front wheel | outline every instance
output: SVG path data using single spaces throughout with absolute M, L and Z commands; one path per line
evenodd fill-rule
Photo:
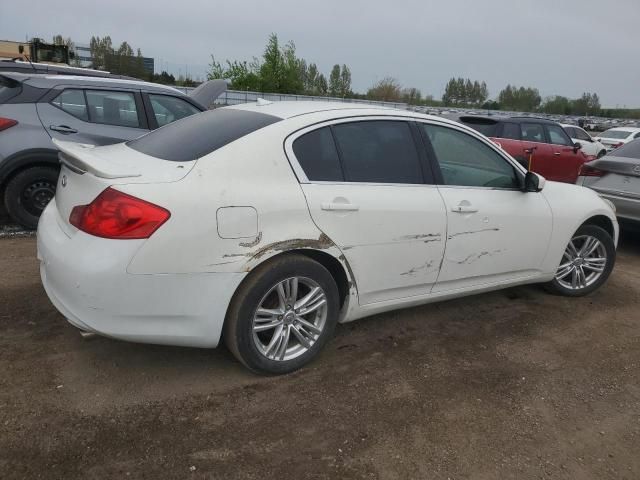
M 339 307 L 339 296 L 337 286 L 329 271 L 320 264 L 302 255 L 293 254 L 277 258 L 257 268 L 244 282 L 234 296 L 225 322 L 224 339 L 227 346 L 237 359 L 253 371 L 272 374 L 284 374 L 300 368 L 314 358 L 331 336 L 337 322 Z
M 616 254 L 615 246 L 612 238 L 604 229 L 591 225 L 584 225 L 577 230 L 567 245 L 554 279 L 546 285 L 547 289 L 556 294 L 575 297 L 586 295 L 598 289 L 608 278 L 614 266 Z

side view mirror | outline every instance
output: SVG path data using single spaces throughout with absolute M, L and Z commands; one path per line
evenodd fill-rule
M 577 153 L 582 147 L 582 145 L 580 143 L 576 142 L 573 146 L 574 153 Z
M 544 186 L 545 180 L 544 178 L 534 172 L 528 171 L 525 175 L 524 179 L 523 192 L 538 192 L 542 190 Z

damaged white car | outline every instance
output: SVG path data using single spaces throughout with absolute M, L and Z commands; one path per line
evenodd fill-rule
M 62 169 L 56 194 L 39 221 L 38 245 L 42 282 L 53 304 L 77 329 L 127 341 L 214 348 L 222 339 L 241 362 L 254 371 L 270 373 L 292 372 L 312 359 L 330 338 L 336 324 L 387 311 L 520 284 L 543 283 L 553 292 L 570 296 L 586 295 L 604 284 L 615 263 L 618 226 L 612 205 L 587 188 L 551 182 L 525 170 L 493 142 L 464 125 L 413 112 L 334 103 L 258 102 L 196 114 L 121 145 L 92 147 L 60 142 Z

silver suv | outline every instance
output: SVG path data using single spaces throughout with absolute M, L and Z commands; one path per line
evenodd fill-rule
M 0 77 L 0 192 L 4 193 L 5 208 L 12 220 L 28 228 L 36 228 L 40 214 L 55 192 L 59 168 L 58 153 L 51 138 L 97 145 L 113 144 L 132 139 L 171 122 L 204 111 L 219 94 L 219 89 L 206 84 L 187 95 L 172 87 L 134 80 L 57 75 L 26 74 L 1 72 Z

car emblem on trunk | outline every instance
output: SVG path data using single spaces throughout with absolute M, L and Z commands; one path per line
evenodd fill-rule
M 66 187 L 67 183 L 67 179 L 66 175 L 63 175 L 61 181 L 61 183 L 62 187 Z

